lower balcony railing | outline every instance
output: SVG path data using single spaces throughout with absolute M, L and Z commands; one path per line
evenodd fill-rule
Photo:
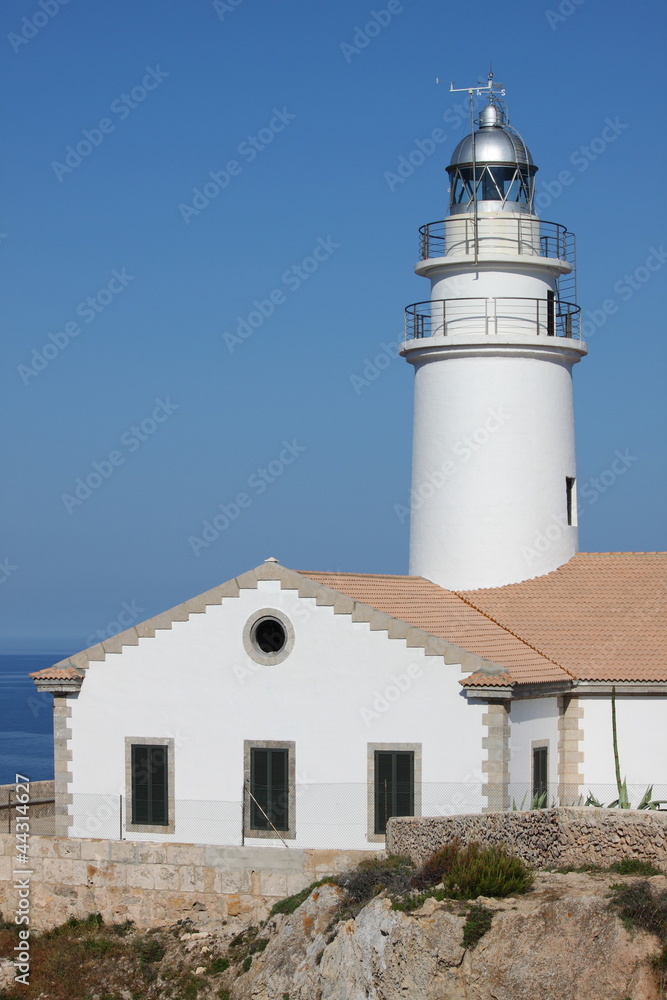
M 553 298 L 503 297 L 484 298 L 460 297 L 438 300 L 431 300 L 410 305 L 405 311 L 405 340 L 458 335 L 474 336 L 552 336 L 580 340 L 580 306 Z

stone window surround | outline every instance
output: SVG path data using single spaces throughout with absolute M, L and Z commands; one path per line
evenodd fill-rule
M 243 828 L 244 836 L 252 839 L 291 840 L 296 840 L 296 741 L 257 740 L 244 740 L 244 781 Z M 251 801 L 248 791 L 251 786 L 251 748 L 270 749 L 288 749 L 288 814 L 289 830 L 276 833 L 273 829 L 265 830 L 256 830 L 251 827 Z
M 551 763 L 551 748 L 549 739 L 535 740 L 531 741 L 530 752 L 530 785 L 529 792 L 531 809 L 533 802 L 534 777 L 534 754 L 534 749 L 547 748 L 547 807 L 549 804 L 548 800 L 551 787 L 550 775 Z
M 173 834 L 175 830 L 175 740 L 171 738 L 133 737 L 125 737 L 125 774 L 126 796 L 126 815 L 125 828 L 126 832 L 136 832 L 156 834 Z M 130 821 L 132 806 L 132 745 L 164 746 L 168 747 L 168 763 L 167 772 L 168 794 L 168 824 L 162 825 L 135 824 Z
M 262 608 L 251 615 L 246 622 L 243 631 L 243 643 L 247 654 L 257 663 L 268 666 L 278 664 L 285 660 L 291 654 L 295 641 L 295 631 L 292 623 L 285 613 L 274 608 Z M 264 654 L 254 642 L 252 636 L 254 627 L 262 618 L 275 618 L 281 623 L 285 630 L 286 640 L 284 647 L 276 653 Z
M 414 772 L 413 776 L 414 792 L 414 816 L 421 817 L 422 803 L 422 743 L 367 743 L 367 841 L 375 843 L 385 843 L 387 834 L 375 834 L 375 751 L 404 751 L 413 752 L 414 758 Z

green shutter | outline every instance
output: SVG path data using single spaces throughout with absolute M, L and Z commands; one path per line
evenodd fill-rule
M 251 751 L 250 808 L 250 829 L 289 831 L 289 751 L 285 749 L 269 749 L 252 747 Z
M 168 746 L 133 745 L 131 749 L 132 791 L 132 823 L 139 825 L 168 825 Z
M 376 834 L 385 834 L 388 819 L 393 816 L 410 816 L 414 814 L 414 753 L 406 751 L 375 751 L 375 818 L 374 829 Z
M 547 804 L 548 784 L 548 747 L 537 747 L 533 749 L 533 771 L 532 806 L 535 807 L 538 805 L 543 806 Z

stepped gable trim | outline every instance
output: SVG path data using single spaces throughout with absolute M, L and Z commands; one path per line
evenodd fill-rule
M 158 629 L 171 629 L 173 622 L 187 621 L 191 614 L 205 613 L 207 607 L 219 604 L 226 598 L 238 597 L 241 590 L 256 589 L 259 581 L 278 581 L 283 589 L 296 590 L 301 598 L 313 598 L 318 606 L 332 607 L 335 614 L 350 615 L 354 622 L 368 623 L 371 630 L 387 632 L 388 638 L 404 640 L 408 647 L 422 648 L 427 656 L 441 656 L 447 665 L 460 665 L 464 673 L 480 672 L 486 676 L 506 675 L 506 669 L 494 662 L 338 592 L 311 579 L 305 574 L 287 568 L 272 560 L 268 560 L 259 566 L 202 594 L 188 600 L 111 638 L 60 661 L 48 670 L 74 670 L 82 680 L 90 663 L 104 661 L 108 653 L 120 653 L 125 645 L 137 645 L 142 638 L 153 638 Z M 36 684 L 40 684 L 41 671 L 32 676 Z

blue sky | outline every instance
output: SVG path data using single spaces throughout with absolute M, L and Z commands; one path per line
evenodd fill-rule
M 448 4 L 436 0 L 303 2 L 172 0 L 114 1 L 7 0 L 2 9 L 3 81 L 11 100 L 6 119 L 0 247 L 5 284 L 2 389 L 4 420 L 0 593 L 4 647 L 82 644 L 96 633 L 158 612 L 276 555 L 288 567 L 406 573 L 408 530 L 393 508 L 406 502 L 410 488 L 412 369 L 385 348 L 400 337 L 404 305 L 427 297 L 427 284 L 413 274 L 419 225 L 445 216 L 446 163 L 463 130 L 456 96 L 434 78 L 466 85 L 486 75 L 490 58 L 507 94 L 512 123 L 522 132 L 538 164 L 543 218 L 564 224 L 578 235 L 579 302 L 588 321 L 590 355 L 575 370 L 579 484 L 590 486 L 580 514 L 582 550 L 665 549 L 665 233 L 663 93 L 665 10 L 644 0 L 630 7 L 615 0 Z M 400 183 L 393 178 L 400 163 L 438 127 L 446 140 Z M 612 466 L 617 450 L 633 456 L 625 472 L 603 491 L 591 483 Z M 360 386 L 367 361 L 380 357 L 381 372 Z M 228 525 L 200 545 L 206 520 Z M 93 474 L 94 488 L 75 488 Z

